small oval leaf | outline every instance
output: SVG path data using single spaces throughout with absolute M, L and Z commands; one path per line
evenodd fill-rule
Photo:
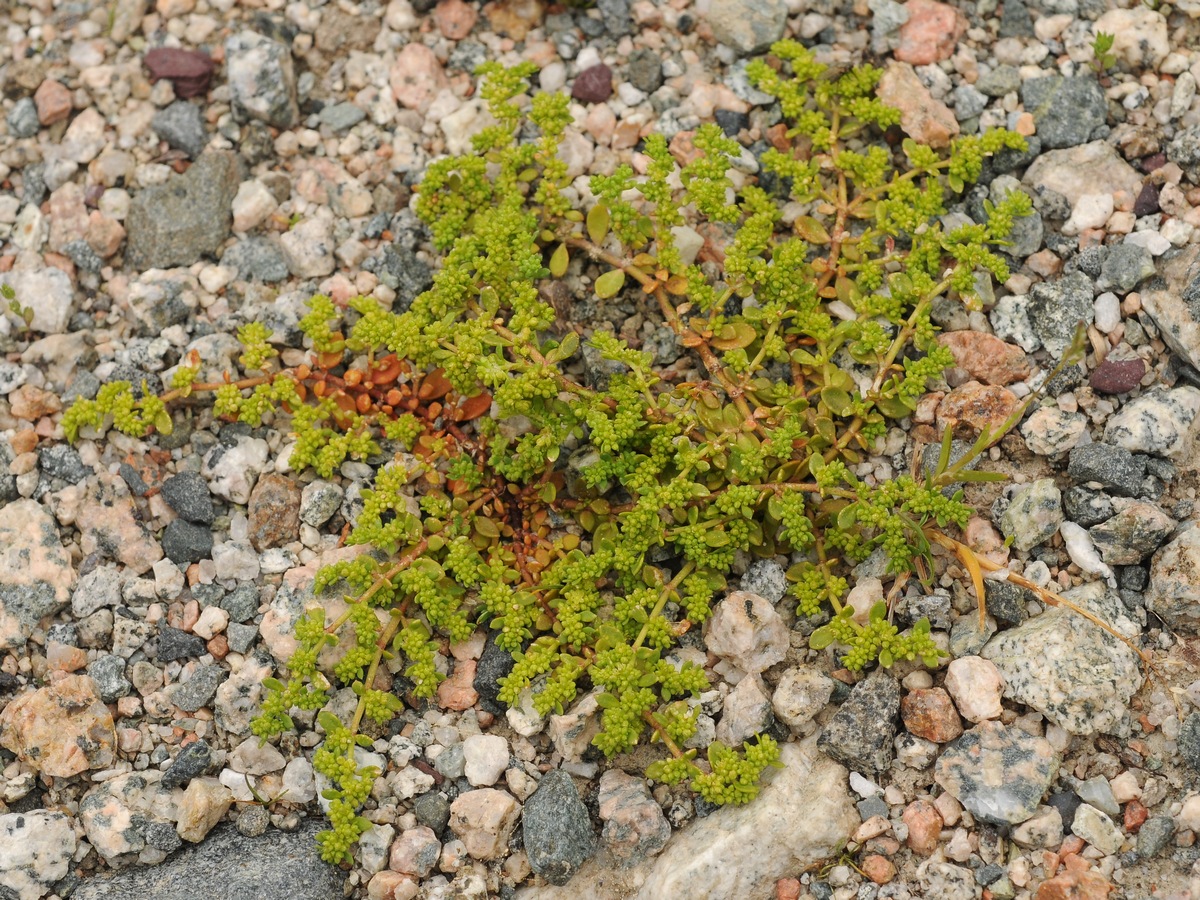
M 595 243 L 601 243 L 607 236 L 610 224 L 610 215 L 607 205 L 603 203 L 598 203 L 587 213 L 586 226 L 590 239 Z
M 598 277 L 595 282 L 595 293 L 601 299 L 606 299 L 615 296 L 623 287 L 625 280 L 625 272 L 619 269 L 614 269 Z
M 565 274 L 569 263 L 569 253 L 565 244 L 559 244 L 549 260 L 549 269 L 552 276 L 556 277 L 560 277 Z

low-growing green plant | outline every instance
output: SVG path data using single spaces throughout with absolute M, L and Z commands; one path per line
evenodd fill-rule
M 1118 58 L 1111 51 L 1115 41 L 1115 35 L 1103 32 L 1097 32 L 1092 43 L 1093 55 L 1092 65 L 1099 76 L 1116 64 Z
M 461 642 L 483 625 L 515 662 L 500 684 L 500 700 L 558 714 L 591 690 L 603 712 L 594 745 L 608 757 L 627 752 L 646 737 L 666 748 L 647 774 L 665 783 L 685 783 L 711 803 L 745 803 L 755 796 L 762 771 L 778 762 L 778 745 L 765 734 L 739 748 L 695 745 L 699 695 L 710 683 L 689 647 L 736 571 L 750 559 L 789 556 L 791 593 L 799 615 L 832 617 L 810 637 L 813 648 L 833 647 L 849 670 L 906 659 L 936 665 L 940 652 L 925 622 L 900 632 L 883 596 L 861 620 L 846 602 L 849 568 L 882 548 L 897 579 L 930 573 L 930 540 L 969 517 L 958 483 L 993 477 L 966 468 L 998 435 L 986 434 L 952 466 L 948 434 L 935 472 L 877 480 L 864 463 L 954 358 L 934 340 L 933 301 L 947 296 L 979 310 L 979 278 L 1008 278 L 998 247 L 1031 204 L 1021 191 L 986 209 L 985 223 L 942 226 L 947 200 L 979 177 L 985 156 L 1025 143 L 1006 130 L 957 138 L 945 155 L 911 140 L 883 140 L 900 115 L 873 95 L 880 72 L 868 65 L 833 75 L 798 43 L 783 40 L 747 69 L 756 86 L 778 99 L 787 139 L 762 155 L 760 178 L 736 185 L 729 172 L 743 149 L 713 125 L 702 125 L 684 150 L 655 134 L 644 139 L 641 176 L 629 164 L 590 179 L 583 199 L 558 151 L 571 118 L 565 94 L 526 94 L 533 65 L 483 65 L 481 92 L 496 122 L 474 138 L 474 153 L 433 161 L 420 185 L 415 208 L 444 257 L 432 287 L 401 314 L 361 297 L 342 307 L 318 296 L 302 325 L 314 349 L 312 365 L 277 371 L 263 326 L 242 329 L 244 378 L 197 385 L 199 365 L 190 359 L 161 399 L 113 385 L 67 412 L 64 429 L 116 427 L 138 434 L 163 423 L 162 401 L 200 390 L 216 391 L 218 414 L 254 424 L 289 411 L 297 441 L 290 463 L 329 475 L 346 457 L 387 457 L 346 540 L 372 551 L 321 570 L 315 588 L 342 593 L 348 606 L 336 619 L 315 608 L 299 621 L 286 679 L 273 680 L 253 732 L 265 739 L 293 726 L 293 710 L 316 710 L 325 739 L 313 762 L 330 781 L 330 829 L 319 837 L 327 860 L 341 861 L 370 823 L 357 813 L 378 773 L 355 762 L 364 719 L 383 724 L 404 704 L 437 692 L 439 641 Z M 667 323 L 686 352 L 669 369 L 609 331 L 566 329 L 538 288 L 544 280 L 584 278 L 602 303 L 621 295 Z M 348 724 L 324 708 L 339 683 L 359 696 Z M 701 264 L 683 254 L 684 225 L 707 237 Z M 321 667 L 321 651 L 343 637 L 332 671 Z

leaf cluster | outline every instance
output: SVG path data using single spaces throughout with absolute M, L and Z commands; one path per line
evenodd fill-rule
M 877 481 L 863 464 L 953 359 L 934 339 L 933 300 L 947 296 L 979 309 L 978 277 L 1008 277 L 999 249 L 1030 199 L 1016 191 L 975 224 L 943 226 L 948 201 L 979 175 L 985 156 L 1024 143 L 1009 131 L 959 138 L 944 156 L 909 139 L 895 152 L 880 136 L 899 116 L 873 95 L 880 72 L 867 66 L 834 76 L 799 44 L 785 40 L 747 70 L 760 88 L 777 98 L 789 128 L 787 145 L 767 152 L 761 163 L 781 192 L 730 175 L 743 149 L 713 125 L 700 126 L 680 159 L 661 135 L 645 139 L 643 175 L 627 164 L 590 179 L 583 204 L 558 152 L 570 119 L 565 95 L 526 94 L 531 67 L 484 66 L 481 92 L 497 124 L 474 137 L 474 152 L 430 164 L 415 205 L 444 258 L 431 288 L 399 314 L 361 297 L 343 307 L 317 296 L 302 324 L 313 365 L 274 371 L 269 332 L 251 323 L 241 330 L 245 379 L 197 387 L 194 371 L 179 377 L 175 393 L 214 389 L 218 414 L 252 423 L 288 412 L 297 438 L 290 465 L 327 475 L 348 456 L 395 458 L 380 470 L 346 541 L 374 551 L 322 571 L 316 588 L 343 594 L 348 610 L 334 620 L 316 608 L 300 621 L 288 681 L 272 681 L 254 733 L 265 738 L 292 727 L 291 710 L 323 708 L 337 684 L 352 686 L 360 701 L 349 727 L 324 711 L 318 769 L 333 781 L 330 831 L 321 840 L 327 859 L 344 857 L 362 829 L 356 812 L 371 782 L 352 756 L 363 717 L 378 720 L 437 691 L 439 642 L 464 640 L 483 625 L 515 662 L 499 685 L 503 703 L 531 702 L 537 714 L 562 713 L 586 693 L 595 696 L 602 724 L 593 744 L 608 756 L 625 753 L 647 737 L 666 748 L 648 774 L 667 783 L 685 782 L 712 803 L 747 803 L 779 750 L 768 735 L 736 748 L 696 745 L 699 697 L 710 685 L 691 648 L 732 576 L 752 559 L 786 556 L 798 613 L 833 617 L 811 637 L 813 649 L 831 648 L 849 669 L 940 656 L 926 621 L 901 633 L 881 596 L 863 623 L 845 603 L 849 567 L 880 549 L 897 577 L 930 571 L 928 531 L 965 525 L 963 494 L 945 490 L 968 474 L 943 462 L 932 475 Z M 697 377 L 656 368 L 652 355 L 608 332 L 567 329 L 539 287 L 552 277 L 589 284 L 602 304 L 620 296 L 640 302 L 676 334 Z M 730 235 L 701 265 L 681 250 L 681 226 Z M 100 426 L 111 405 L 72 412 L 74 427 Z M 318 662 L 342 632 L 353 635 L 330 668 Z M 384 673 L 402 674 L 391 693 L 380 687 Z

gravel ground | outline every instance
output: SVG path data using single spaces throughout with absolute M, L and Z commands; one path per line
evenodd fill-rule
M 263 0 L 114 0 L 107 4 L 40 0 L 0 10 L 0 276 L 34 312 L 30 330 L 0 315 L 0 894 L 7 898 L 567 898 L 1018 899 L 1200 899 L 1200 531 L 1195 525 L 1200 361 L 1200 2 L 1122 9 L 1105 0 L 868 0 L 601 0 L 582 10 L 532 0 L 344 2 Z M 1006 583 L 989 582 L 987 633 L 979 632 L 966 574 L 947 560 L 937 593 L 904 597 L 899 618 L 927 616 L 956 659 L 934 672 L 901 664 L 856 682 L 828 652 L 813 652 L 786 599 L 782 559 L 739 564 L 739 602 L 723 605 L 704 635 L 714 684 L 700 722 L 712 733 L 765 729 L 783 741 L 786 767 L 748 808 L 715 810 L 642 778 L 638 754 L 607 763 L 588 747 L 597 712 L 594 697 L 548 720 L 494 703 L 504 658 L 482 635 L 443 652 L 447 679 L 434 702 L 405 712 L 373 745 L 382 776 L 364 813 L 377 825 L 344 870 L 321 864 L 311 836 L 321 822 L 311 729 L 262 747 L 248 733 L 264 679 L 278 672 L 317 568 L 334 559 L 374 466 L 349 461 L 329 480 L 289 470 L 287 422 L 255 429 L 216 421 L 202 405 L 179 407 L 171 437 L 63 441 L 62 406 L 117 378 L 158 388 L 190 349 L 215 374 L 236 355 L 235 327 L 256 319 L 272 324 L 285 364 L 306 358 L 296 323 L 309 296 L 370 294 L 401 309 L 428 286 L 436 259 L 409 202 L 429 160 L 463 150 L 485 121 L 471 73 L 484 60 L 537 62 L 541 89 L 571 91 L 575 123 L 563 148 L 573 177 L 613 171 L 653 128 L 674 138 L 714 119 L 747 147 L 744 169 L 752 177 L 781 114 L 745 77 L 744 62 L 784 35 L 798 38 L 834 67 L 869 61 L 887 67 L 882 94 L 903 110 L 903 131 L 932 144 L 999 125 L 1029 136 L 1030 152 L 997 161 L 948 217 L 963 220 L 1014 189 L 1030 192 L 1037 212 L 1013 233 L 1012 276 L 977 314 L 946 304 L 937 314 L 958 365 L 858 475 L 889 479 L 946 426 L 997 421 L 1045 380 L 1081 318 L 1090 325 L 1087 361 L 1062 373 L 1027 420 L 990 453 L 1010 483 L 973 486 L 967 543 L 1013 572 L 1074 599 L 1152 655 L 1149 680 L 1130 649 L 1084 619 Z M 586 329 L 605 323 L 665 366 L 694 367 L 656 313 L 624 299 L 601 304 L 569 278 L 569 319 Z M 1090 44 L 1098 31 L 1115 34 L 1116 65 L 1098 77 Z M 871 559 L 856 572 L 857 590 L 878 595 L 882 567 Z M 753 653 L 734 637 L 756 629 Z

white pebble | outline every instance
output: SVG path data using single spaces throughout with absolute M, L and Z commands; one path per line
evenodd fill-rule
M 1085 529 L 1072 521 L 1062 521 L 1059 530 L 1063 538 L 1067 552 L 1071 560 L 1085 573 L 1103 576 L 1112 588 L 1116 590 L 1116 581 L 1112 569 L 1102 561 L 1094 547 L 1091 538 Z
M 1120 302 L 1117 296 L 1111 292 L 1104 292 L 1095 298 L 1094 305 L 1095 310 L 1094 319 L 1096 327 L 1100 332 L 1107 334 L 1113 331 L 1120 323 L 1121 319 Z

